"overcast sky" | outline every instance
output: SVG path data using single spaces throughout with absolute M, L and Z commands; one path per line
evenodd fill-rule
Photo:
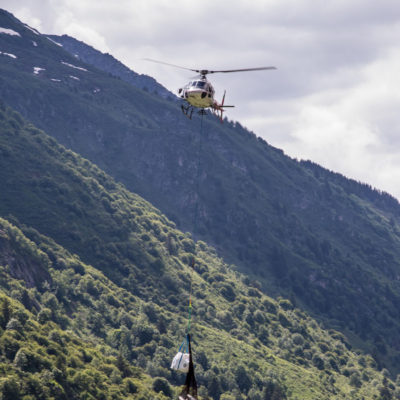
M 270 71 L 215 75 L 210 77 L 219 100 L 227 88 L 226 102 L 237 107 L 227 111 L 228 118 L 237 121 L 289 155 L 301 159 L 310 159 L 325 167 L 388 192 L 400 199 L 400 2 L 396 0 L 251 0 L 231 0 L 227 1 L 205 0 L 79 0 L 1 0 L 0 6 L 42 33 L 68 34 L 114 56 L 136 72 L 149 74 L 174 93 L 193 76 L 191 72 L 143 61 L 142 58 L 152 58 L 192 68 L 227 69 L 275 65 L 278 70 Z

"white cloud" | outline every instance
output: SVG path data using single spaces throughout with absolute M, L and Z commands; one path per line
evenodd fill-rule
M 396 90 L 400 85 L 400 79 L 396 73 L 400 67 L 400 51 L 396 49 L 388 51 L 385 57 L 369 64 L 359 70 L 359 80 L 352 86 L 320 92 L 302 99 L 295 119 L 289 122 L 290 140 L 286 140 L 286 151 L 294 156 L 310 159 L 353 178 L 371 183 L 375 187 L 388 191 L 400 198 L 400 190 L 397 183 L 399 178 L 400 164 L 399 150 L 400 138 L 400 126 L 398 112 L 400 108 L 400 93 Z

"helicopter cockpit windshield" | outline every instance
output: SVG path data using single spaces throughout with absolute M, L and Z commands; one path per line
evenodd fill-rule
M 195 81 L 194 83 L 193 81 L 193 86 L 200 88 L 203 88 L 205 86 L 205 82 L 203 81 Z

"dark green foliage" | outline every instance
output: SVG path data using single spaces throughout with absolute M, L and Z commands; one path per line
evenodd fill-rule
M 20 386 L 18 382 L 15 378 L 9 378 L 5 380 L 4 380 L 2 384 L 1 391 L 3 400 L 19 400 L 21 399 L 21 395 Z
M 120 371 L 123 378 L 126 378 L 132 375 L 132 372 L 130 368 L 128 363 L 121 353 L 119 353 L 116 360 L 116 365 L 119 370 Z
M 360 386 L 361 388 L 362 383 L 360 375 L 358 372 L 359 371 L 357 371 L 353 373 L 350 378 L 350 383 L 351 385 L 359 388 Z
M 155 333 L 154 328 L 148 325 L 143 325 L 139 323 L 135 328 L 134 326 L 133 332 L 135 339 L 135 340 L 139 346 L 142 346 L 152 341 L 153 337 Z
M 246 370 L 243 366 L 239 366 L 234 372 L 236 381 L 239 388 L 242 392 L 246 394 L 250 388 L 251 387 L 252 381 L 249 376 Z
M 207 356 L 204 351 L 197 351 L 196 354 L 196 363 L 197 363 L 202 366 L 203 370 L 208 370 L 209 368 L 209 364 Z
M 325 366 L 323 358 L 320 355 L 316 354 L 315 354 L 312 359 L 312 364 L 313 362 L 314 366 L 321 370 L 323 370 Z
M 265 385 L 262 394 L 262 400 L 285 400 L 287 399 L 286 392 L 282 385 L 278 382 L 274 380 L 269 380 Z
M 138 388 L 134 381 L 130 379 L 126 379 L 125 382 L 126 388 L 128 393 L 133 394 L 135 394 L 137 392 Z
M 222 391 L 221 385 L 219 380 L 215 373 L 211 372 L 208 377 L 206 386 L 207 386 L 208 395 L 213 398 L 217 400 L 219 399 Z
M 172 398 L 172 390 L 168 382 L 165 378 L 156 378 L 153 382 L 153 390 L 157 393 L 161 392 L 167 396 L 168 398 Z
M 379 394 L 380 394 L 379 400 L 392 400 L 393 398 L 392 391 L 389 387 L 389 384 L 387 379 L 386 376 L 383 380 L 382 385 L 379 390 Z
M 219 284 L 218 289 L 219 291 L 224 298 L 229 301 L 232 302 L 235 300 L 235 292 L 232 286 L 228 283 L 225 283 L 220 285 Z
M 0 316 L 1 326 L 4 330 L 5 329 L 11 317 L 12 313 L 9 300 L 7 298 L 3 298 L 0 307 Z

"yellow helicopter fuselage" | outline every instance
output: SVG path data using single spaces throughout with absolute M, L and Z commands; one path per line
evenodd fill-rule
M 215 92 L 211 84 L 207 79 L 203 78 L 199 78 L 190 82 L 182 88 L 178 90 L 180 97 L 184 99 L 191 105 L 198 108 L 206 108 L 213 107 L 214 103 L 214 94 Z

